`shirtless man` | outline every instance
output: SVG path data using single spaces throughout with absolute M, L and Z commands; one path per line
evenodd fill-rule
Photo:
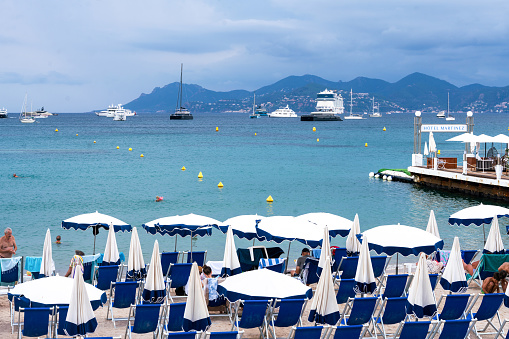
M 508 274 L 504 271 L 500 271 L 494 273 L 493 277 L 489 277 L 487 278 L 483 281 L 482 290 L 485 294 L 492 293 L 499 293 L 499 283 L 501 283 L 504 292 L 507 286 L 507 282 L 505 279 L 507 275 Z
M 10 258 L 16 253 L 17 249 L 17 247 L 14 236 L 12 234 L 12 229 L 8 227 L 9 228 L 6 228 L 4 232 L 4 236 L 0 238 L 0 258 Z

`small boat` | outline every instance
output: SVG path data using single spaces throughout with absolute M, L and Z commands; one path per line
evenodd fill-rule
M 350 113 L 348 116 L 344 116 L 344 119 L 347 120 L 360 120 L 365 119 L 362 114 L 360 114 L 352 113 L 353 101 L 352 89 L 350 95 L 351 96 L 350 105 Z
M 445 111 L 440 111 L 436 116 L 439 118 L 445 118 Z
M 0 119 L 3 118 L 8 118 L 8 114 L 6 109 L 5 108 L 1 108 L 3 109 L 0 109 Z
M 256 113 L 255 95 L 254 93 L 253 109 L 253 111 L 251 115 L 249 116 L 251 119 L 256 118 L 260 118 L 260 115 Z
M 54 114 L 50 113 L 44 109 L 44 107 L 43 107 L 39 110 L 37 110 L 31 114 L 37 118 L 48 118 L 46 117 L 50 116 Z
M 23 123 L 34 123 L 35 121 L 35 119 L 32 115 L 31 117 L 31 112 L 27 112 L 27 108 L 26 110 L 27 104 L 27 95 L 25 95 L 24 103 L 23 104 L 21 113 L 19 117 L 20 122 Z
M 343 99 L 341 95 L 334 90 L 329 90 L 325 89 L 325 90 L 317 94 L 316 105 L 315 111 L 307 115 L 301 115 L 301 121 L 342 121 L 341 117 L 337 114 L 341 114 L 344 112 Z
M 189 110 L 183 107 L 182 106 L 182 80 L 183 64 L 181 64 L 181 70 L 180 85 L 179 90 L 178 101 L 177 102 L 178 106 L 173 114 L 170 115 L 170 120 L 191 120 L 193 119 L 193 115 L 189 112 Z
M 289 105 L 286 105 L 286 107 L 277 109 L 277 110 L 267 115 L 271 118 L 291 118 L 298 117 L 296 113 L 291 109 L 290 110 Z
M 449 91 L 448 93 L 448 105 L 447 114 L 446 121 L 455 121 L 455 117 L 451 116 L 450 117 L 449 104 Z
M 378 102 L 375 106 L 374 96 L 372 100 L 373 102 L 373 108 L 372 113 L 368 116 L 378 118 L 382 117 L 381 113 L 379 111 L 379 104 Z

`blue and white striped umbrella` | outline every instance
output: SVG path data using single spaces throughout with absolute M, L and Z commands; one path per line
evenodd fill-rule
M 410 286 L 407 301 L 407 314 L 414 314 L 417 318 L 432 317 L 437 313 L 436 301 L 429 277 L 426 261 L 426 257 L 424 253 L 420 253 L 417 268 Z
M 373 293 L 376 289 L 376 279 L 374 275 L 370 253 L 368 247 L 369 241 L 365 234 L 364 236 L 359 255 L 358 263 L 355 277 L 356 287 L 355 289 L 357 293 Z
M 297 218 L 302 218 L 315 224 L 319 227 L 322 228 L 328 227 L 329 236 L 334 237 L 338 236 L 345 237 L 348 235 L 352 226 L 352 220 L 347 219 L 343 217 L 334 214 L 323 212 L 318 212 L 314 213 L 309 213 L 298 216 Z
M 444 290 L 448 290 L 455 293 L 463 293 L 467 290 L 468 286 L 465 275 L 463 265 L 463 261 L 461 255 L 459 238 L 455 236 L 452 247 L 447 264 L 440 279 L 440 283 Z
M 220 275 L 223 277 L 228 276 L 232 276 L 238 274 L 242 272 L 235 245 L 232 228 L 231 225 L 228 229 L 225 243 L 225 247 L 223 261 Z
M 291 242 L 295 240 L 314 248 L 321 246 L 323 237 L 323 229 L 318 227 L 313 223 L 305 219 L 291 216 L 273 216 L 262 219 L 256 226 L 258 236 L 264 237 L 268 241 L 275 241 L 276 243 L 280 243 L 286 240 Z
M 240 238 L 244 238 L 249 240 L 256 239 L 262 241 L 266 239 L 258 236 L 256 230 L 256 224 L 265 217 L 257 215 L 238 215 L 240 216 L 233 217 L 226 220 L 220 225 L 215 226 L 222 232 L 227 233 L 229 227 L 231 227 L 234 235 Z
M 323 324 L 335 325 L 340 317 L 339 308 L 336 300 L 336 296 L 332 277 L 331 270 L 323 270 L 321 274 L 312 301 L 308 321 Z M 330 258 L 326 257 L 324 265 L 330 265 Z
M 108 231 L 108 235 L 107 239 L 104 253 L 103 258 L 102 265 L 119 265 L 121 260 L 120 259 L 120 253 L 119 253 L 115 235 L 114 228 L 111 224 L 110 227 Z
M 193 214 L 184 215 L 178 215 L 160 218 L 142 225 L 142 226 L 148 233 L 153 234 L 157 233 L 171 235 L 169 236 L 179 235 L 183 237 L 190 236 L 198 236 L 202 237 L 206 235 L 210 236 L 212 233 L 212 226 L 216 226 L 222 224 L 217 220 L 204 216 Z
M 147 273 L 146 281 L 144 285 L 144 289 L 142 293 L 142 298 L 144 302 L 160 304 L 163 303 L 166 295 L 166 291 L 165 286 L 160 257 L 158 241 L 155 240 L 150 264 L 149 269 Z
M 83 336 L 89 333 L 93 333 L 97 327 L 97 323 L 87 291 L 81 270 L 82 269 L 75 269 L 73 285 L 70 303 L 64 327 L 65 333 L 70 336 Z
M 192 264 L 191 272 L 188 283 L 188 295 L 185 308 L 183 320 L 183 328 L 186 332 L 191 330 L 200 331 L 206 331 L 211 324 L 211 322 L 200 278 L 196 262 Z
M 324 267 L 328 267 L 326 265 L 326 259 L 328 258 L 329 267 L 330 269 L 331 256 L 329 231 L 327 226 L 325 226 L 323 230 L 324 235 L 323 236 L 322 244 L 319 261 L 317 270 L 317 274 L 320 275 Z
M 498 219 L 495 215 L 491 224 L 490 230 L 484 247 L 483 253 L 500 254 L 505 254 L 504 245 L 501 237 Z
M 503 217 L 509 217 L 509 209 L 499 206 L 489 205 L 485 205 L 481 203 L 480 205 L 469 207 L 459 211 L 451 215 L 448 221 L 450 225 L 461 225 L 468 226 L 472 224 L 479 226 L 486 224 L 490 224 L 495 214 L 498 218 Z
M 350 230 L 346 240 L 346 248 L 348 253 L 355 254 L 360 252 L 361 244 L 358 238 L 358 235 L 361 234 L 360 230 L 360 226 L 358 214 L 356 214 Z
M 130 245 L 128 261 L 128 267 L 126 276 L 126 280 L 140 280 L 146 277 L 146 270 L 141 247 L 136 227 L 135 226 L 132 230 Z

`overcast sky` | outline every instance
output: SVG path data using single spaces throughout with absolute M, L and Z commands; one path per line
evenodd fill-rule
M 254 90 L 290 75 L 314 74 L 333 81 L 348 81 L 360 75 L 394 82 L 413 72 L 420 72 L 446 80 L 458 86 L 476 83 L 493 86 L 509 86 L 509 2 L 505 0 L 483 1 L 460 0 L 356 1 L 263 1 L 216 0 L 202 1 L 151 0 L 143 1 L 109 0 L 63 1 L 5 0 L 0 3 L 2 21 L 0 33 L 0 106 L 19 113 L 26 92 L 35 109 L 43 105 L 49 112 L 81 112 L 104 108 L 113 103 L 126 103 L 153 89 L 180 80 L 180 63 L 184 63 L 184 82 L 197 84 L 212 90 L 223 91 L 238 89 Z

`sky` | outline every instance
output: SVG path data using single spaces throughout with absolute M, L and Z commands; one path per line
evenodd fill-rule
M 2 27 L 0 31 L 0 106 L 13 113 L 20 112 L 25 95 L 34 109 L 43 106 L 50 112 L 85 112 L 106 108 L 109 104 L 126 103 L 153 89 L 180 80 L 180 63 L 184 64 L 184 82 L 197 84 L 215 91 L 243 89 L 252 91 L 291 75 L 313 74 L 332 81 L 347 81 L 362 76 L 394 82 L 413 72 L 420 72 L 448 81 L 457 86 L 478 83 L 489 86 L 509 86 L 509 4 L 507 0 L 480 1 L 464 0 L 426 0 L 304 1 L 296 0 L 252 1 L 224 0 L 192 1 L 150 0 L 146 1 L 114 0 L 71 1 L 67 0 L 2 0 L 0 4 Z

